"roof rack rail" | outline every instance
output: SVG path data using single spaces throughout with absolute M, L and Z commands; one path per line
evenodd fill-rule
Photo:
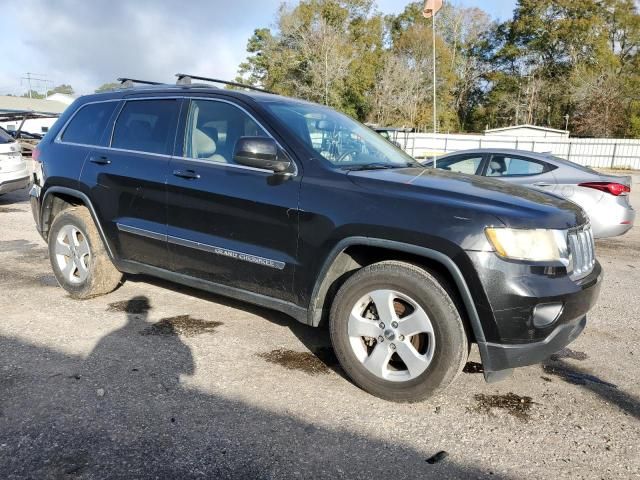
M 191 84 L 192 79 L 216 83 L 243 88 L 265 93 L 273 94 L 273 92 L 246 84 L 205 77 L 187 74 L 178 73 L 175 77 L 178 77 L 177 84 L 180 85 L 187 85 Z
M 130 78 L 122 77 L 121 78 L 117 78 L 117 79 L 120 83 L 123 88 L 133 88 L 134 84 L 153 85 L 162 85 L 162 83 L 160 82 L 149 81 Z

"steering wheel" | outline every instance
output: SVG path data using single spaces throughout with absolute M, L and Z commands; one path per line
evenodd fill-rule
M 359 151 L 355 149 L 350 149 L 352 150 L 348 150 L 342 153 L 336 161 L 337 163 L 341 163 L 349 156 L 353 154 L 357 154 L 360 152 Z

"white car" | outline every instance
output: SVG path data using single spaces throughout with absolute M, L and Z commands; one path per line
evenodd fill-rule
M 4 130 L 0 128 L 0 195 L 26 188 L 30 183 L 30 173 L 27 163 L 21 153 L 21 148 L 19 143 L 8 133 Z

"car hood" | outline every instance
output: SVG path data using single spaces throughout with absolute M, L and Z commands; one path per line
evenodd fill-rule
M 453 207 L 459 212 L 462 208 L 470 213 L 491 214 L 507 226 L 515 228 L 537 228 L 568 229 L 585 223 L 589 220 L 583 210 L 574 203 L 551 194 L 489 178 L 425 168 L 403 168 L 380 170 L 351 171 L 348 175 L 352 182 L 361 187 L 380 194 L 389 195 L 409 196 L 432 205 L 440 205 L 444 208 Z

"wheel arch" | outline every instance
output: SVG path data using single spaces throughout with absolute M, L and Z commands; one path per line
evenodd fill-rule
M 327 304 L 334 291 L 356 270 L 369 264 L 384 260 L 402 260 L 429 269 L 448 282 L 457 303 L 475 341 L 484 343 L 485 339 L 481 321 L 468 285 L 460 269 L 449 256 L 437 250 L 390 240 L 365 237 L 351 237 L 342 240 L 334 247 L 324 263 L 314 287 L 308 312 L 308 325 L 317 326 L 326 321 L 330 308 Z
M 56 215 L 65 209 L 77 206 L 83 206 L 88 209 L 102 240 L 111 259 L 114 259 L 113 253 L 92 203 L 88 196 L 82 192 L 68 187 L 52 186 L 45 191 L 42 201 L 41 214 L 40 222 L 42 235 L 47 239 L 51 224 Z

